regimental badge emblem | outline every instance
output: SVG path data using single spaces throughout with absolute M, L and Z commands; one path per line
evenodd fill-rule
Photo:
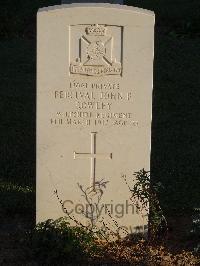
M 84 25 L 84 29 L 82 26 L 81 29 L 85 31 L 77 37 L 78 46 L 75 52 L 74 58 L 71 58 L 70 67 L 70 74 L 74 74 L 94 76 L 115 75 L 122 75 L 121 54 L 121 45 L 115 45 L 114 41 L 114 36 L 112 36 L 112 25 L 109 29 L 109 26 L 96 24 L 94 25 Z M 117 33 L 116 30 L 114 33 L 116 36 L 121 34 L 118 33 L 120 29 L 119 28 Z M 121 38 L 117 38 L 121 43 Z

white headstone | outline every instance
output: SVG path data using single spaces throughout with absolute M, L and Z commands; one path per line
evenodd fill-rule
M 66 210 L 84 224 L 103 225 L 102 221 L 113 230 L 118 230 L 114 221 L 118 222 L 118 227 L 125 227 L 130 233 L 135 231 L 137 227 L 147 225 L 147 217 L 138 213 L 130 198 L 131 194 L 124 178 L 131 187 L 134 178 L 133 173 L 141 169 L 150 170 L 151 111 L 152 99 L 154 15 L 151 11 L 118 5 L 102 4 L 80 4 L 78 5 L 64 5 L 40 9 L 38 13 L 37 40 L 37 222 L 51 218 L 55 219 L 66 215 L 53 192 L 56 190 Z M 96 207 L 91 212 L 91 204 Z

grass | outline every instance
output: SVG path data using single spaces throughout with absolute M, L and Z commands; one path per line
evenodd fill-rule
M 40 265 L 65 265 L 70 262 L 74 265 L 104 265 L 109 263 L 109 265 L 142 265 L 146 266 L 155 265 L 198 265 L 200 259 L 189 252 L 182 251 L 177 253 L 173 252 L 171 253 L 166 247 L 160 246 L 152 245 L 143 239 L 135 241 L 130 239 L 122 240 L 117 240 L 113 242 L 109 242 L 104 238 L 99 237 L 100 232 L 92 233 L 87 227 L 79 226 L 72 227 L 67 219 L 59 219 L 55 221 L 51 220 L 38 224 L 36 228 L 30 232 L 25 241 L 26 261 L 32 260 Z
M 0 180 L 0 208 L 2 216 L 11 217 L 15 217 L 15 215 L 21 215 L 25 217 L 30 217 L 30 216 L 34 217 L 35 213 L 35 192 L 32 187 L 28 186 L 25 186 L 25 187 L 17 185 L 12 182 L 6 182 L 2 180 Z

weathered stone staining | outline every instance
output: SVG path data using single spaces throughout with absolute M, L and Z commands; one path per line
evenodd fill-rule
M 83 224 L 101 227 L 103 224 L 120 234 L 135 232 L 140 227 L 142 231 L 147 225 L 147 210 L 136 211 L 136 202 L 132 202 L 129 187 L 133 186 L 133 173 L 143 168 L 150 170 L 151 109 L 153 64 L 154 15 L 152 12 L 136 8 L 117 5 L 103 4 L 78 4 L 76 5 L 64 5 L 40 9 L 38 13 L 37 60 L 37 222 L 51 218 L 55 219 L 65 215 L 64 206 Z M 54 194 L 55 189 L 64 203 L 62 207 Z M 106 206 L 112 206 L 112 215 L 107 210 Z M 83 206 L 82 211 L 77 211 L 79 205 Z

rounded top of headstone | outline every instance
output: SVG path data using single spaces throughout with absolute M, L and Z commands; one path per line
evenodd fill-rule
M 123 4 L 123 0 L 79 0 L 75 1 L 71 0 L 62 0 L 61 3 L 64 4 L 80 3 L 104 3 L 119 4 Z
M 111 8 L 115 8 L 119 10 L 125 10 L 144 15 L 153 16 L 151 17 L 155 18 L 155 15 L 153 11 L 148 10 L 141 8 L 119 4 L 114 3 L 112 0 L 113 4 L 109 3 L 112 1 L 104 1 L 104 3 L 100 2 L 101 1 L 90 2 L 86 0 L 87 1 L 82 2 L 82 0 L 78 1 L 75 3 L 71 1 L 67 0 L 63 0 L 62 5 L 57 5 L 53 6 L 43 7 L 38 10 L 38 16 L 39 14 L 39 13 L 44 12 L 60 10 L 66 9 L 71 8 L 69 9 L 76 8 L 86 8 L 84 9 L 93 8 L 104 8 L 108 9 Z

